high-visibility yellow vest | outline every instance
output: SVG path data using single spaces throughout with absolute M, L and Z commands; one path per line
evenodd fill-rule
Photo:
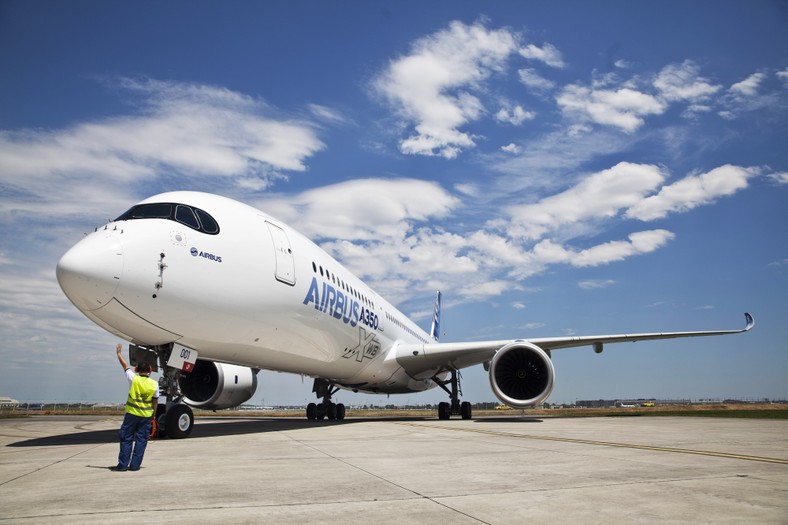
M 142 417 L 153 417 L 153 399 L 157 386 L 157 382 L 149 377 L 141 376 L 135 376 L 132 381 L 127 400 L 125 409 L 127 413 Z

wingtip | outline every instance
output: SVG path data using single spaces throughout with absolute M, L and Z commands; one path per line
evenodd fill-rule
M 753 317 L 750 313 L 746 312 L 745 313 L 746 325 L 744 329 L 744 331 L 748 331 L 754 327 L 755 323 L 755 321 Z

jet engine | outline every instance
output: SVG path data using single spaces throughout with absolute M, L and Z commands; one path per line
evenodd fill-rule
M 256 371 L 246 367 L 197 359 L 194 368 L 190 373 L 182 375 L 179 380 L 180 388 L 185 397 L 185 403 L 196 408 L 215 410 L 235 407 L 240 405 L 251 398 L 257 389 L 257 380 Z
M 490 384 L 495 395 L 501 402 L 512 407 L 521 409 L 537 405 L 545 401 L 553 389 L 554 371 L 552 362 L 548 354 L 538 346 L 527 342 L 514 342 L 503 347 L 496 353 L 491 362 L 489 370 Z

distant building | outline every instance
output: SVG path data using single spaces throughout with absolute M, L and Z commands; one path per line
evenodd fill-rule
M 601 399 L 597 400 L 579 400 L 574 404 L 578 407 L 587 408 L 607 408 L 615 406 L 616 400 L 606 400 Z
M 0 409 L 7 408 L 17 408 L 20 404 L 20 402 L 12 398 L 8 397 L 0 397 Z

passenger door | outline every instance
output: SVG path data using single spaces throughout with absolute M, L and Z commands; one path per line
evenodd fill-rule
M 278 226 L 267 221 L 266 224 L 272 238 L 275 252 L 276 264 L 275 276 L 277 280 L 291 286 L 295 286 L 295 268 L 294 259 L 291 247 L 285 231 Z

